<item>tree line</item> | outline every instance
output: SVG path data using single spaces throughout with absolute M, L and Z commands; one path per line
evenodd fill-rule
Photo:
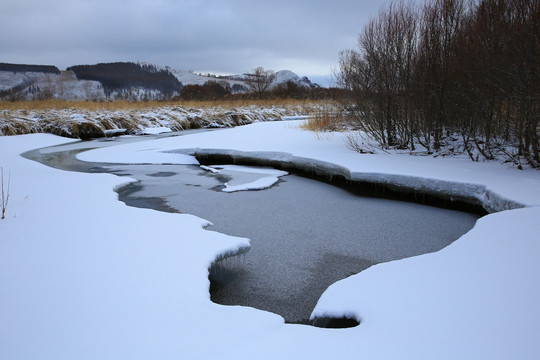
M 20 64 L 0 63 L 0 71 L 4 71 L 16 73 L 29 72 L 38 72 L 56 74 L 61 74 L 60 70 L 55 66 L 45 65 L 34 65 Z
M 102 63 L 94 65 L 78 65 L 67 68 L 75 73 L 79 80 L 90 80 L 99 81 L 102 85 L 107 97 L 110 97 L 113 92 L 120 94 L 125 93 L 135 88 L 141 88 L 159 91 L 164 97 L 164 99 L 169 99 L 182 90 L 183 85 L 174 75 L 167 70 L 160 70 L 152 65 L 142 65 L 130 62 L 116 62 L 114 63 Z
M 292 81 L 281 83 L 270 88 L 260 92 L 254 91 L 247 86 L 236 84 L 231 85 L 225 81 L 210 80 L 201 85 L 197 84 L 189 84 L 184 86 L 179 96 L 174 98 L 176 100 L 193 100 L 197 101 L 220 100 L 228 100 L 285 99 L 308 100 L 317 100 L 326 99 L 335 100 L 339 98 L 343 98 L 346 91 L 339 88 L 327 88 L 319 87 L 309 88 Z
M 540 167 L 540 71 L 540 0 L 432 0 L 419 7 L 401 2 L 391 3 L 366 25 L 358 37 L 358 49 L 342 51 L 339 57 L 339 69 L 336 74 L 336 79 L 341 87 L 348 90 L 346 100 L 341 104 L 354 125 L 375 137 L 381 146 L 414 150 L 419 145 L 432 152 L 447 148 L 449 143 L 458 139 L 464 151 L 475 161 L 480 157 L 492 159 L 502 152 L 516 161 L 524 158 L 532 167 Z

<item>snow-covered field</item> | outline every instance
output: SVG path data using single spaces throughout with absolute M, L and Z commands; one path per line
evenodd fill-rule
M 340 133 L 318 135 L 298 129 L 298 120 L 254 124 L 225 130 L 129 144 L 82 153 L 79 157 L 86 160 L 124 162 L 194 162 L 185 154 L 198 148 L 216 152 L 233 150 L 237 154 L 333 166 L 353 178 L 370 179 L 451 193 L 461 191 L 480 200 L 493 210 L 521 207 L 484 216 L 469 233 L 437 253 L 377 265 L 332 285 L 322 296 L 312 315 L 349 315 L 362 322 L 354 328 L 336 330 L 286 324 L 280 316 L 249 308 L 213 304 L 209 297 L 208 267 L 215 259 L 246 250 L 250 242 L 202 229 L 207 221 L 185 214 L 173 214 L 128 207 L 118 201 L 114 189 L 127 180 L 108 174 L 82 174 L 55 170 L 19 157 L 24 150 L 71 141 L 47 134 L 0 137 L 0 164 L 11 177 L 10 198 L 5 220 L 0 220 L 0 359 L 311 359 L 538 359 L 540 352 L 540 235 L 540 171 L 521 170 L 496 163 L 475 163 L 463 158 L 434 158 L 393 154 L 362 155 L 347 149 Z

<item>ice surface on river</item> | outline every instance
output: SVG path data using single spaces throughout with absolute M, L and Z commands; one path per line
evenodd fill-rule
M 145 128 L 140 132 L 143 134 L 147 134 L 152 135 L 159 134 L 173 131 L 168 127 L 156 127 L 154 128 Z

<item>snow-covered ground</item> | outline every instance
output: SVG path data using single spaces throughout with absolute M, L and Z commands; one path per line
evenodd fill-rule
M 10 199 L 5 220 L 0 220 L 0 359 L 251 359 L 364 359 L 538 359 L 540 328 L 540 171 L 520 170 L 496 163 L 475 163 L 463 158 L 435 158 L 390 154 L 362 155 L 347 149 L 340 133 L 317 135 L 299 129 L 297 121 L 260 123 L 225 130 L 129 144 L 82 153 L 79 158 L 95 161 L 149 162 L 194 162 L 186 154 L 197 148 L 272 159 L 309 163 L 345 172 L 350 177 L 415 186 L 449 192 L 465 191 L 467 196 L 476 196 L 494 210 L 525 206 L 484 216 L 469 233 L 437 253 L 377 265 L 332 285 L 322 296 L 312 315 L 351 315 L 362 322 L 355 328 L 333 330 L 284 323 L 280 316 L 249 308 L 213 304 L 209 297 L 208 266 L 217 258 L 246 250 L 250 242 L 202 229 L 207 221 L 185 214 L 172 214 L 124 206 L 113 190 L 127 180 L 107 174 L 82 174 L 55 170 L 19 157 L 20 152 L 38 147 L 63 143 L 70 140 L 43 134 L 0 138 L 0 164 L 11 177 Z

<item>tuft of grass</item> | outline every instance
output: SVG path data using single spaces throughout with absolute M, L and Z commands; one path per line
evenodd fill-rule
M 3 167 L 0 167 L 1 187 L 1 219 L 5 219 L 5 214 L 8 204 L 9 200 L 10 188 L 10 176 L 8 175 L 7 185 L 7 189 L 5 192 L 4 185 L 4 171 Z
M 315 132 L 336 131 L 342 130 L 344 127 L 344 122 L 343 118 L 338 110 L 336 106 L 328 103 L 323 103 L 315 113 L 305 122 L 301 126 L 302 129 Z

